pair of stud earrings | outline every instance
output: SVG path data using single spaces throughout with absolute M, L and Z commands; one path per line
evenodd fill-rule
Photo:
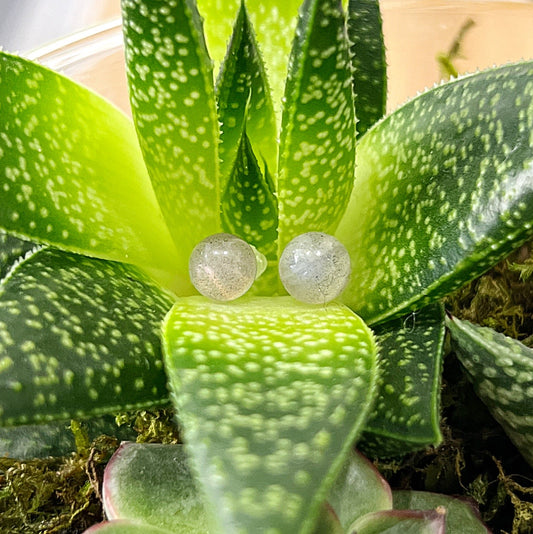
M 287 292 L 297 300 L 311 304 L 324 304 L 338 297 L 347 285 L 351 271 L 350 257 L 344 246 L 333 236 L 320 232 L 308 232 L 298 236 L 291 241 L 284 250 L 279 261 L 279 272 L 280 278 Z M 191 280 L 198 292 L 205 296 L 218 301 L 230 301 L 244 295 L 266 268 L 266 260 L 264 256 L 243 240 L 231 234 L 219 233 L 207 237 L 194 248 L 189 261 L 189 272 Z

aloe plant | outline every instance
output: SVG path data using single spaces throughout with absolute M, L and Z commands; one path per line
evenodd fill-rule
M 52 71 L 8 53 L 0 52 L 0 211 L 2 278 L 0 285 L 0 420 L 3 426 L 44 424 L 70 418 L 83 419 L 173 401 L 187 448 L 189 460 L 213 517 L 214 531 L 314 532 L 323 502 L 353 443 L 357 440 L 376 455 L 388 456 L 439 443 L 439 390 L 445 318 L 439 299 L 484 271 L 533 235 L 532 62 L 520 62 L 457 79 L 428 91 L 383 119 L 385 82 L 383 42 L 377 1 L 349 1 L 346 14 L 336 0 L 305 0 L 297 17 L 294 2 L 251 3 L 174 0 L 158 2 L 123 0 L 124 33 L 133 122 L 101 98 Z M 349 252 L 353 273 L 345 291 L 336 302 L 306 305 L 285 294 L 276 269 L 281 253 L 294 236 L 310 231 L 334 234 Z M 223 231 L 236 234 L 267 258 L 267 268 L 244 297 L 223 304 L 197 295 L 187 273 L 191 250 L 205 237 Z M 230 17 L 236 23 L 215 85 L 210 53 L 221 61 L 220 31 Z M 296 28 L 290 56 L 279 33 Z M 289 69 L 281 106 L 281 72 Z M 205 17 L 206 40 L 198 7 Z

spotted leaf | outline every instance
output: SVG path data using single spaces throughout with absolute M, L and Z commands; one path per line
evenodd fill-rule
M 404 317 L 377 326 L 374 331 L 377 338 L 381 356 L 379 390 L 377 401 L 365 426 L 361 448 L 365 451 L 381 457 L 401 455 L 426 446 L 438 444 L 442 439 L 439 425 L 440 403 L 440 378 L 442 371 L 442 357 L 445 331 L 443 306 L 436 303 Z
M 160 354 L 159 330 L 161 321 L 173 300 L 151 281 L 134 269 L 123 264 L 91 259 L 50 249 L 42 249 L 18 264 L 0 284 L 0 422 L 4 425 L 41 422 L 56 419 L 81 418 L 95 414 L 114 413 L 119 410 L 159 404 L 167 398 L 166 381 Z
M 350 48 L 353 68 L 353 78 L 355 98 L 355 106 L 357 114 L 357 131 L 360 136 L 384 115 L 386 110 L 387 82 L 386 60 L 379 0 L 350 0 L 348 6 L 348 16 L 347 31 L 351 44 Z
M 268 174 L 264 176 L 253 151 L 246 130 L 242 136 L 231 175 L 222 199 L 222 226 L 224 230 L 240 237 L 254 246 L 270 260 L 275 260 L 277 251 L 277 205 L 273 190 L 273 185 Z
M 228 50 L 217 84 L 217 94 L 219 117 L 221 124 L 221 143 L 220 147 L 222 190 L 224 190 L 235 161 L 245 125 L 246 133 L 255 153 L 270 171 L 275 173 L 277 166 L 277 138 L 274 112 L 264 66 L 260 56 L 253 30 L 243 3 L 239 11 Z
M 153 527 L 157 527 L 174 534 L 209 534 L 209 517 L 203 502 L 203 497 L 197 490 L 195 481 L 190 471 L 182 444 L 154 444 L 129 442 L 121 445 L 109 462 L 104 473 L 103 489 L 103 503 L 107 518 L 111 520 L 124 519 Z
M 35 244 L 25 240 L 20 239 L 4 232 L 5 231 L 0 230 L 0 280 L 4 277 L 13 264 L 22 256 L 33 248 L 35 248 Z
M 486 270 L 533 234 L 533 62 L 525 62 L 493 69 L 458 79 L 426 92 L 399 109 L 366 133 L 357 145 L 357 175 L 349 206 L 336 234 L 350 252 L 353 269 L 351 281 L 342 299 L 371 324 L 419 307 L 452 291 Z
M 305 306 L 288 297 L 269 297 L 241 299 L 228 304 L 217 304 L 200 297 L 190 297 L 178 300 L 166 318 L 164 328 L 164 349 L 167 372 L 191 461 L 209 501 L 217 512 L 216 520 L 222 532 L 237 531 L 258 532 L 268 525 L 273 531 L 306 533 L 311 532 L 322 502 L 353 441 L 365 421 L 375 391 L 377 358 L 372 334 L 360 319 L 343 306 L 332 304 L 326 307 Z
M 295 236 L 307 231 L 322 231 L 332 233 L 345 209 L 353 184 L 355 156 L 355 118 L 348 43 L 345 31 L 344 14 L 338 1 L 332 0 L 306 0 L 302 7 L 292 51 L 286 88 L 282 122 L 278 187 L 279 213 L 279 252 Z
M 157 270 L 170 285 L 176 277 L 177 253 L 161 215 L 146 172 L 133 127 L 127 117 L 103 99 L 64 77 L 24 59 L 0 51 L 0 228 L 32 240 L 93 256 L 132 263 Z
M 188 270 L 188 258 L 195 245 L 207 236 L 220 231 L 219 212 L 220 199 L 218 178 L 218 144 L 219 134 L 211 63 L 205 45 L 200 18 L 194 0 L 173 0 L 154 2 L 139 0 L 122 0 L 128 81 L 132 111 L 143 154 L 155 192 L 173 238 L 181 253 L 179 273 L 186 278 Z
M 465 368 L 477 394 L 486 405 L 529 464 L 533 466 L 533 426 L 532 417 L 533 395 L 533 350 L 515 340 L 486 327 L 481 327 L 453 317 L 447 320 L 455 350 L 459 359 Z
M 267 66 L 275 112 L 278 118 L 277 123 L 280 124 L 281 110 L 281 103 L 288 64 L 287 62 L 291 47 L 291 39 L 287 36 L 293 36 L 301 0 L 263 0 L 259 1 L 246 2 L 246 8 L 256 33 L 259 48 Z M 199 11 L 205 20 L 205 31 L 207 43 L 211 56 L 217 65 L 221 63 L 227 51 L 227 38 L 231 34 L 234 23 L 241 6 L 243 0 L 198 0 Z

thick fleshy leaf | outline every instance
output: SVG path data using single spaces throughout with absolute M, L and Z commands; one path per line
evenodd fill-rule
M 291 46 L 291 39 L 294 34 L 298 12 L 302 0 L 263 0 L 246 2 L 247 10 L 257 35 L 258 45 L 265 62 L 272 91 L 272 97 L 276 113 L 281 117 L 281 105 Z M 226 54 L 228 39 L 231 34 L 234 23 L 243 0 L 198 0 L 199 11 L 205 20 L 205 31 L 207 43 L 211 56 L 217 64 L 221 62 Z
M 161 403 L 167 398 L 166 379 L 161 359 L 159 335 L 160 323 L 174 300 L 150 280 L 132 267 L 103 260 L 96 260 L 51 249 L 43 249 L 25 259 L 0 283 L 0 423 L 4 425 L 83 417 Z
M 345 531 L 342 526 L 335 512 L 331 506 L 326 502 L 321 508 L 320 514 L 312 534 L 345 534 Z
M 489 530 L 482 523 L 472 504 L 468 501 L 463 500 L 445 495 L 419 491 L 393 491 L 393 505 L 396 510 L 419 510 L 434 509 L 441 507 L 446 508 L 446 534 L 489 534 Z
M 530 134 L 533 120 L 533 62 L 525 62 L 493 69 L 458 79 L 426 92 L 399 109 L 366 133 L 357 145 L 356 179 L 349 206 L 336 234 L 350 251 L 354 275 L 343 297 L 344 302 L 371 323 L 402 314 L 451 292 L 490 267 L 533 234 L 533 138 Z
M 273 186 L 269 174 L 263 175 L 247 135 L 247 131 L 244 130 L 238 149 L 234 166 L 222 199 L 222 226 L 224 230 L 240 237 L 250 244 L 254 246 L 271 261 L 276 260 L 277 248 L 277 203 L 273 190 Z
M 353 184 L 355 157 L 355 116 L 350 62 L 344 14 L 338 0 L 305 0 L 302 7 L 292 51 L 286 89 L 282 123 L 278 185 L 279 217 L 279 238 L 278 249 L 280 253 L 291 239 L 306 231 L 322 231 L 332 233 L 336 227 L 349 199 Z
M 347 31 L 351 44 L 350 48 L 352 61 L 355 99 L 355 106 L 357 117 L 357 131 L 360 136 L 384 115 L 386 110 L 387 84 L 387 78 L 385 48 L 382 29 L 382 22 L 379 4 L 379 0 L 350 0 L 348 4 L 348 16 Z
M 247 298 L 220 305 L 198 296 L 178 300 L 166 319 L 164 329 L 164 353 L 173 397 L 183 428 L 187 452 L 214 509 L 220 530 L 257 532 L 268 526 L 283 532 L 311 533 L 320 507 L 352 443 L 366 419 L 375 390 L 377 370 L 377 358 L 372 334 L 360 319 L 343 305 L 310 306 L 299 303 L 290 297 Z
M 354 521 L 365 514 L 382 510 L 392 509 L 392 495 L 390 487 L 371 462 L 357 451 L 351 451 L 349 458 L 345 463 L 330 491 L 328 501 L 334 510 L 344 529 L 348 528 Z
M 347 532 L 350 534 L 446 534 L 446 516 L 444 510 L 429 510 L 425 511 L 415 510 L 388 510 L 365 515 L 354 523 Z
M 127 68 L 131 107 L 141 146 L 154 189 L 171 234 L 181 254 L 179 272 L 183 276 L 187 276 L 189 255 L 196 244 L 207 236 L 220 231 L 219 210 L 220 198 L 218 178 L 218 145 L 219 133 L 211 62 L 204 43 L 201 20 L 193 0 L 184 0 L 152 2 L 143 0 L 122 0 Z
M 21 460 L 36 458 L 43 458 L 51 456 L 63 456 L 77 450 L 74 434 L 70 431 L 71 421 L 56 421 L 48 423 L 33 425 L 23 425 L 12 427 L 0 427 L 0 456 L 14 458 Z M 136 433 L 128 427 L 118 427 L 113 416 L 103 416 L 85 421 L 81 423 L 89 442 L 102 434 L 106 434 L 121 439 L 135 439 Z
M 486 327 L 481 327 L 454 317 L 448 319 L 447 323 L 458 358 L 465 368 L 477 394 L 486 405 L 529 464 L 533 466 L 533 350 L 515 340 Z
M 277 145 L 276 122 L 270 92 L 263 63 L 258 50 L 254 32 L 251 26 L 247 11 L 243 3 L 239 11 L 228 50 L 217 84 L 217 94 L 219 117 L 221 125 L 221 143 L 220 147 L 221 169 L 221 190 L 224 191 L 233 167 L 244 130 L 250 141 L 254 152 L 271 172 L 275 174 L 277 167 Z
M 0 229 L 0 280 L 5 276 L 13 264 L 26 253 L 36 247 L 36 245 L 29 241 L 23 240 L 6 233 Z
M 122 444 L 112 457 L 105 470 L 103 486 L 103 505 L 108 519 L 125 519 L 151 526 L 158 527 L 175 534 L 209 534 L 209 523 L 201 494 L 197 491 L 182 445 L 174 444 L 145 444 L 128 442 Z
M 442 439 L 439 425 L 442 360 L 445 331 L 444 311 L 441 303 L 436 303 L 404 317 L 377 326 L 374 330 L 380 349 L 380 383 L 378 398 L 365 427 L 361 445 L 362 449 L 380 457 L 399 455 L 431 445 L 437 445 Z
M 176 277 L 177 253 L 164 222 L 147 175 L 131 121 L 117 109 L 97 95 L 52 71 L 20 58 L 0 51 L 0 228 L 34 240 L 91 256 L 122 261 L 161 271 L 161 278 L 170 285 L 181 286 Z
M 167 530 L 158 528 L 125 520 L 116 520 L 114 521 L 106 522 L 95 525 L 86 530 L 84 534 L 172 534 Z

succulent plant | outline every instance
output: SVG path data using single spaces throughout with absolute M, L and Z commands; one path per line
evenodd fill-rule
M 210 514 L 188 465 L 188 461 L 182 445 L 139 444 L 124 442 L 106 466 L 103 484 L 103 501 L 108 521 L 94 526 L 87 533 L 108 533 L 127 534 L 143 528 L 146 533 L 177 534 L 212 532 Z M 427 492 L 409 491 L 393 491 L 372 464 L 358 452 L 352 451 L 344 463 L 332 487 L 327 501 L 322 508 L 317 524 L 312 532 L 316 534 L 344 533 L 357 534 L 408 532 L 435 534 L 488 534 L 469 501 Z
M 123 21 L 133 122 L 100 97 L 56 73 L 14 55 L 0 52 L 0 261 L 0 423 L 7 427 L 102 416 L 123 410 L 174 402 L 190 462 L 218 532 L 314 532 L 325 498 L 355 441 L 384 457 L 439 443 L 439 391 L 445 316 L 439 299 L 489 268 L 533 235 L 533 62 L 520 62 L 459 78 L 425 92 L 385 118 L 385 61 L 379 9 L 376 1 L 350 0 L 346 14 L 337 0 L 304 0 L 298 14 L 293 1 L 252 3 L 176 0 L 156 2 L 123 0 Z M 334 235 L 350 254 L 351 276 L 342 295 L 331 301 L 307 305 L 286 294 L 276 266 L 289 242 L 307 232 Z M 234 234 L 254 248 L 267 267 L 244 296 L 226 303 L 198 295 L 189 278 L 189 259 L 198 242 L 220 232 Z M 220 31 L 234 18 L 233 32 L 216 84 L 198 7 L 203 14 L 210 53 L 220 58 Z M 470 337 L 465 356 L 477 362 L 478 338 L 469 331 L 451 327 L 459 338 Z M 490 372 L 512 378 L 508 365 L 493 365 Z M 296 28 L 291 53 L 287 50 L 286 28 Z M 209 267 L 209 275 L 218 284 L 230 283 Z M 529 377 L 510 386 L 523 392 Z M 281 72 L 289 68 L 283 97 Z

